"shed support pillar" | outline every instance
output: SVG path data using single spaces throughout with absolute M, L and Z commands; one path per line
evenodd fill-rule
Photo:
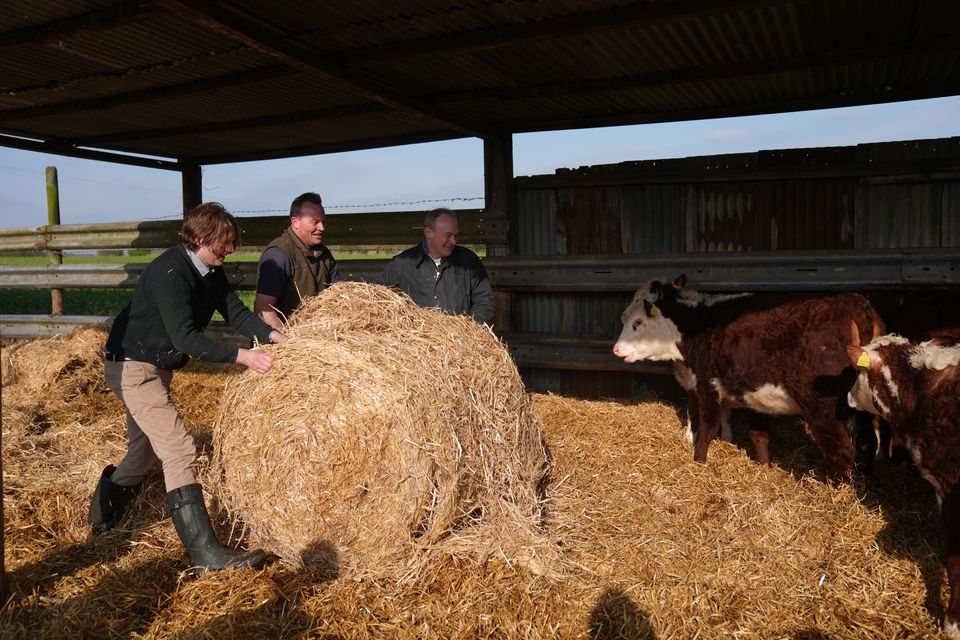
M 183 210 L 184 216 L 191 209 L 202 202 L 202 170 L 199 164 L 182 163 L 181 175 L 182 179 L 182 194 Z
M 486 256 L 504 256 L 516 254 L 518 245 L 516 234 L 517 225 L 514 189 L 512 133 L 506 132 L 483 138 L 484 148 L 484 174 L 485 218 L 492 229 L 503 229 L 506 233 L 507 243 L 486 243 Z M 494 291 L 496 308 L 494 324 L 499 331 L 506 331 L 511 329 L 512 305 L 511 294 L 500 291 Z

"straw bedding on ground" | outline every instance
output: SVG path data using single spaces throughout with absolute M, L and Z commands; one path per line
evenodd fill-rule
M 84 514 L 100 469 L 123 454 L 123 410 L 102 386 L 97 355 L 70 366 L 75 372 L 87 367 L 92 378 L 78 384 L 46 384 L 73 379 L 51 364 L 66 351 L 86 352 L 74 339 L 3 344 L 3 448 L 6 566 L 14 591 L 0 615 L 0 634 L 5 638 L 112 637 L 519 638 L 937 638 L 946 597 L 939 516 L 931 488 L 908 466 L 878 473 L 867 483 L 834 487 L 824 481 L 822 463 L 800 424 L 780 420 L 771 438 L 772 467 L 760 467 L 749 460 L 742 444 L 713 443 L 707 465 L 694 464 L 674 407 L 654 400 L 629 402 L 589 401 L 534 394 L 532 403 L 552 458 L 542 534 L 554 542 L 563 562 L 563 575 L 541 575 L 507 556 L 460 553 L 435 553 L 413 577 L 358 576 L 340 562 L 336 547 L 316 549 L 326 560 L 305 567 L 280 561 L 263 571 L 237 571 L 188 579 L 186 557 L 169 520 L 161 515 L 163 496 L 160 478 L 152 478 L 120 529 L 90 540 Z M 208 459 L 222 389 L 238 370 L 191 366 L 175 376 L 174 397 Z M 65 403 L 77 411 L 52 411 Z M 38 424 L 35 412 L 48 412 Z

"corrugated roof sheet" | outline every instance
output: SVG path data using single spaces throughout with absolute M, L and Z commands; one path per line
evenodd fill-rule
M 201 5 L 177 0 L 55 0 L 42 3 L 13 0 L 0 17 L 0 144 L 18 144 L 4 134 L 34 137 L 54 151 L 85 140 L 107 150 L 135 151 L 197 163 L 254 158 L 259 151 L 309 153 L 310 135 L 319 150 L 364 148 L 404 140 L 674 120 L 836 106 L 960 93 L 960 14 L 953 0 L 746 0 L 712 3 L 689 0 L 460 0 L 388 0 L 306 4 L 292 0 L 229 0 Z M 363 118 L 322 110 L 336 107 L 354 108 Z M 182 129 L 205 123 L 218 126 L 214 132 Z M 291 123 L 259 120 L 290 113 Z

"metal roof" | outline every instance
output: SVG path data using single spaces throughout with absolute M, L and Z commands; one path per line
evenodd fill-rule
M 779 112 L 960 94 L 960 14 L 955 0 L 391 0 L 305 3 L 295 0 L 6 0 L 0 16 L 0 145 L 77 155 L 101 150 L 172 159 L 189 165 L 333 152 L 472 136 Z

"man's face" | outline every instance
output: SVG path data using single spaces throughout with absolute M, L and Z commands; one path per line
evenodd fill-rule
M 223 266 L 225 257 L 231 254 L 235 251 L 235 238 L 231 234 L 224 243 L 199 241 L 196 253 L 197 256 L 206 266 L 211 268 Z
M 300 206 L 300 216 L 295 216 L 291 217 L 291 227 L 295 233 L 308 248 L 320 245 L 322 242 L 325 229 L 325 212 L 322 206 L 307 202 Z
M 447 214 L 441 214 L 436 221 L 436 229 L 424 228 L 424 233 L 428 250 L 430 254 L 433 258 L 444 258 L 450 256 L 456 244 L 456 239 L 458 232 L 458 225 L 455 219 L 451 216 Z

